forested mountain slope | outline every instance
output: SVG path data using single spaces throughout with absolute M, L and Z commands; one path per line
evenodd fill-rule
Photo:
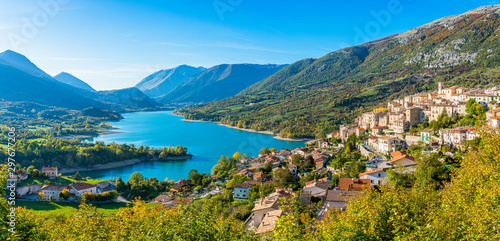
M 400 34 L 391 36 L 375 41 L 339 50 L 315 60 L 309 59 L 299 61 L 269 77 L 245 89 L 237 96 L 211 103 L 189 107 L 176 111 L 189 119 L 200 119 L 217 121 L 236 126 L 261 130 L 272 130 L 286 137 L 320 137 L 337 128 L 339 124 L 351 122 L 356 115 L 379 106 L 385 106 L 388 101 L 406 95 L 437 88 L 437 82 L 444 81 L 446 86 L 453 85 L 460 85 L 468 87 L 500 84 L 500 40 L 500 5 L 480 7 L 464 14 L 444 18 Z

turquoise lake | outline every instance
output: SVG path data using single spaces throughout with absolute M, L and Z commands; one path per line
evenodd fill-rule
M 134 144 L 137 148 L 141 145 L 159 148 L 170 145 L 175 146 L 180 145 L 188 148 L 188 153 L 196 155 L 192 158 L 185 160 L 149 161 L 123 167 L 89 172 L 81 172 L 82 175 L 106 180 L 112 178 L 121 177 L 125 182 L 133 172 L 141 172 L 146 178 L 155 177 L 162 182 L 167 176 L 169 180 L 177 180 L 181 178 L 187 178 L 188 172 L 192 169 L 202 172 L 210 173 L 212 168 L 219 160 L 221 155 L 232 155 L 237 151 L 248 156 L 257 156 L 260 149 L 264 147 L 280 149 L 285 148 L 290 149 L 303 146 L 305 142 L 277 140 L 271 135 L 248 132 L 221 126 L 216 123 L 183 121 L 183 117 L 173 115 L 171 111 L 163 111 L 159 112 L 139 112 L 122 114 L 126 118 L 118 122 L 108 123 L 123 133 L 99 136 L 93 139 L 98 141 Z

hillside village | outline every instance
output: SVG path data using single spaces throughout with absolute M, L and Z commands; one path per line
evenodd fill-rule
M 391 101 L 386 108 L 380 108 L 357 117 L 354 124 L 340 126 L 340 132 L 334 132 L 324 139 L 307 142 L 308 148 L 299 148 L 292 150 L 284 149 L 267 154 L 262 154 L 255 158 L 243 159 L 236 165 L 240 171 L 236 174 L 250 178 L 252 180 L 234 184 L 234 200 L 247 200 L 252 193 L 252 186 L 262 186 L 265 182 L 278 184 L 283 176 L 279 170 L 284 170 L 293 177 L 291 183 L 300 183 L 301 179 L 307 179 L 299 189 L 286 188 L 287 185 L 275 187 L 273 193 L 254 201 L 255 205 L 250 216 L 246 221 L 246 228 L 260 234 L 272 231 L 275 227 L 277 219 L 285 213 L 278 207 L 295 196 L 302 205 L 319 204 L 316 209 L 316 219 L 322 219 L 327 210 L 334 208 L 338 210 L 345 210 L 349 198 L 363 195 L 363 191 L 382 184 L 387 181 L 389 170 L 402 174 L 411 175 L 417 168 L 416 158 L 405 151 L 411 147 L 422 146 L 421 153 L 439 153 L 453 157 L 453 152 L 465 150 L 467 141 L 473 141 L 478 138 L 477 127 L 469 126 L 435 129 L 426 126 L 441 119 L 445 116 L 460 118 L 469 114 L 468 105 L 484 113 L 488 126 L 497 129 L 500 118 L 500 88 L 480 89 L 469 89 L 457 86 L 446 88 L 441 81 L 437 90 L 427 93 L 420 93 Z M 353 156 L 358 157 L 364 166 L 363 171 L 346 179 L 346 168 L 335 168 L 334 158 L 347 150 L 354 137 L 358 139 L 355 146 L 356 150 L 348 150 Z M 269 165 L 273 170 L 267 175 L 262 172 Z M 308 160 L 313 167 L 308 171 L 306 167 Z M 310 174 L 314 174 L 315 178 L 309 181 Z
M 331 133 L 328 138 L 310 141 L 303 148 L 277 150 L 264 148 L 257 157 L 237 156 L 229 159 L 226 164 L 219 161 L 218 168 L 214 167 L 208 183 L 194 189 L 196 180 L 180 180 L 170 184 L 167 190 L 148 203 L 171 206 L 190 204 L 198 199 L 229 193 L 234 202 L 253 202 L 251 211 L 242 217 L 247 231 L 265 235 L 273 231 L 276 226 L 276 220 L 286 213 L 279 207 L 294 202 L 314 210 L 314 218 L 321 220 L 328 210 L 335 209 L 341 212 L 345 210 L 350 198 L 362 195 L 364 190 L 371 189 L 388 181 L 389 171 L 411 176 L 418 167 L 418 162 L 412 154 L 416 149 L 420 150 L 420 155 L 426 153 L 439 153 L 442 157 L 449 156 L 452 160 L 455 152 L 466 151 L 466 142 L 475 140 L 478 136 L 477 127 L 469 126 L 442 128 L 435 124 L 445 118 L 457 117 L 455 122 L 467 115 L 471 115 L 471 107 L 482 122 L 496 129 L 500 118 L 500 88 L 482 89 L 468 89 L 456 86 L 446 88 L 440 82 L 438 90 L 427 93 L 421 93 L 388 102 L 387 108 L 379 108 L 363 114 L 355 119 L 353 124 L 341 125 L 339 131 Z M 80 182 L 64 185 L 60 184 L 39 185 L 39 189 L 27 189 L 19 196 L 38 193 L 38 201 L 75 201 L 86 199 L 109 201 L 124 201 L 117 199 L 117 183 L 112 181 L 95 184 Z M 60 177 L 57 167 L 42 167 L 41 174 L 48 179 L 56 179 Z M 19 175 L 9 177 L 8 183 L 20 183 L 27 179 L 28 175 L 24 173 Z

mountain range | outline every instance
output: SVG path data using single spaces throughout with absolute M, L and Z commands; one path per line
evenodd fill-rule
M 90 85 L 76 77 L 70 74 L 65 72 L 61 72 L 61 73 L 53 77 L 55 79 L 60 82 L 76 87 L 82 89 L 90 91 L 96 91 L 95 89 L 90 86 Z
M 249 86 L 271 75 L 282 69 L 285 65 L 279 65 L 269 64 L 265 65 L 251 64 L 221 64 L 213 67 L 193 76 L 166 94 L 158 98 L 158 102 L 166 104 L 171 103 L 200 103 L 213 101 L 231 97 Z
M 285 137 L 324 137 L 326 133 L 338 129 L 338 125 L 352 121 L 358 115 L 373 108 L 385 106 L 387 101 L 408 95 L 437 88 L 437 82 L 444 81 L 446 85 L 460 85 L 466 87 L 482 87 L 500 84 L 500 4 L 475 9 L 463 14 L 443 18 L 405 32 L 330 53 L 318 59 L 306 59 L 295 62 L 272 75 L 246 88 L 234 97 L 202 105 L 187 107 L 176 112 L 190 119 L 199 119 L 217 121 L 238 127 L 273 131 Z
M 1 101 L 19 102 L 24 101 L 32 102 L 49 106 L 62 107 L 72 109 L 81 109 L 89 107 L 96 107 L 104 109 L 123 111 L 132 109 L 143 108 L 153 108 L 160 105 L 136 88 L 113 91 L 95 91 L 87 84 L 73 76 L 66 74 L 59 75 L 54 78 L 49 75 L 39 68 L 26 57 L 11 50 L 0 53 L 0 83 L 4 88 L 0 89 Z
M 162 70 L 158 71 L 148 76 L 142 80 L 135 86 L 149 96 L 153 98 L 159 97 L 168 93 L 178 86 L 184 83 L 191 77 L 202 72 L 207 69 L 200 67 L 194 67 L 185 65 L 181 65 L 172 69 Z

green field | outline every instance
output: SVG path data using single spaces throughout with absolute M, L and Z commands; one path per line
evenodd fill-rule
M 78 209 L 80 204 L 76 203 L 66 203 L 44 202 L 38 202 L 18 201 L 17 206 L 32 210 L 38 213 L 45 214 L 63 214 L 68 215 L 72 213 L 72 211 Z M 114 214 L 118 212 L 119 208 L 126 208 L 128 204 L 130 208 L 134 204 L 129 204 L 121 202 L 113 202 L 115 203 L 100 204 L 100 206 L 97 206 L 97 210 L 103 212 L 104 215 L 109 215 Z
M 36 184 L 44 185 L 46 180 L 52 182 L 49 184 L 58 185 L 68 185 L 73 183 L 77 183 L 78 181 L 68 177 L 63 176 L 59 176 L 56 180 L 52 179 L 44 178 L 38 178 L 30 177 L 26 180 L 18 184 L 18 186 L 24 186 Z M 85 180 L 81 181 L 83 182 L 91 184 L 95 184 L 104 181 L 102 180 Z

